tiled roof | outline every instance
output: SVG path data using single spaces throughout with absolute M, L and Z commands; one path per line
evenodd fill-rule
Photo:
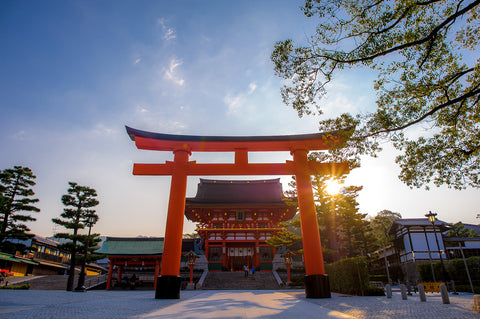
M 138 237 L 134 238 L 116 237 L 107 237 L 102 246 L 99 250 L 95 251 L 96 254 L 113 255 L 161 255 L 163 252 L 164 238 L 146 238 Z
M 395 219 L 389 231 L 390 234 L 393 234 L 398 228 L 405 227 L 430 227 L 433 225 L 429 222 L 428 218 L 411 218 L 409 219 Z M 441 231 L 445 231 L 448 227 L 450 224 L 443 221 L 437 219 L 435 222 L 436 229 L 438 227 Z
M 429 226 L 433 225 L 430 222 L 427 218 L 413 218 L 409 219 L 397 219 L 393 222 L 405 226 Z M 444 225 L 449 225 L 449 224 L 443 221 L 437 219 L 435 222 L 436 227 L 437 226 Z
M 284 197 L 281 184 L 279 179 L 255 180 L 216 180 L 200 179 L 198 186 L 196 197 L 186 199 L 187 204 L 205 204 L 209 203 L 214 204 L 230 204 L 239 203 L 246 204 L 250 203 L 259 204 L 284 204 Z

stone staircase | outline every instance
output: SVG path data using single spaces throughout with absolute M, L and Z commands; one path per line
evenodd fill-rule
M 280 288 L 275 279 L 272 272 L 256 272 L 254 279 L 250 274 L 249 277 L 244 277 L 244 272 L 209 272 L 203 284 L 202 289 L 235 290 L 250 290 L 273 289 L 278 289 Z

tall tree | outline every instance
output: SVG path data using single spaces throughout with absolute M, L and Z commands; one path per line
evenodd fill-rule
M 337 193 L 328 193 L 328 183 L 333 177 L 329 175 L 314 175 L 312 179 L 312 184 L 321 241 L 324 260 L 328 263 L 336 261 L 344 257 L 362 256 L 366 256 L 376 248 L 375 244 L 369 223 L 366 219 L 367 214 L 362 214 L 358 212 L 358 206 L 357 197 L 362 188 L 361 186 L 345 186 L 341 192 Z M 323 153 L 310 153 L 308 159 L 323 162 L 331 161 L 334 158 Z M 285 192 L 291 197 L 296 196 L 296 184 L 294 178 L 289 184 L 292 189 Z M 338 182 L 343 183 L 346 176 L 336 176 Z M 358 162 L 351 162 L 352 165 L 358 165 Z M 289 237 L 285 236 L 286 241 L 290 241 Z
M 7 240 L 10 239 L 25 240 L 34 236 L 26 233 L 30 230 L 24 223 L 37 220 L 25 212 L 38 212 L 41 210 L 33 205 L 40 200 L 31 197 L 35 194 L 32 188 L 35 184 L 34 180 L 36 177 L 29 167 L 15 166 L 13 169 L 5 169 L 0 172 L 0 223 L 1 227 L 0 232 L 0 250 L 6 252 L 15 252 L 15 250 L 24 250 L 27 246 L 20 244 L 13 244 Z
M 371 226 L 376 236 L 379 243 L 386 246 L 390 243 L 392 239 L 390 235 L 389 236 L 389 231 L 394 220 L 402 218 L 400 213 L 393 212 L 389 210 L 383 210 L 378 212 L 376 216 L 371 220 Z
M 467 228 L 462 222 L 458 222 L 454 224 L 453 224 L 451 228 L 452 229 L 448 231 L 447 236 L 450 237 L 462 238 L 475 237 L 480 237 L 480 234 L 478 234 L 472 229 Z
M 293 219 L 287 222 L 282 222 L 278 225 L 284 228 L 284 229 L 274 235 L 269 239 L 266 240 L 266 243 L 271 246 L 276 248 L 285 247 L 291 251 L 293 246 L 301 241 L 300 228 L 300 220 L 297 214 Z
M 94 216 L 98 221 L 98 216 L 92 208 L 98 205 L 97 194 L 95 190 L 86 186 L 81 186 L 74 182 L 69 182 L 69 188 L 66 194 L 62 196 L 61 201 L 65 207 L 59 218 L 53 218 L 52 220 L 54 223 L 62 226 L 72 232 L 56 233 L 55 237 L 70 240 L 66 243 L 60 245 L 60 248 L 68 250 L 71 255 L 67 287 L 67 291 L 73 291 L 76 260 L 78 253 L 85 253 L 84 249 L 86 241 L 86 236 L 79 234 L 79 231 L 87 227 L 87 221 L 89 216 Z M 94 236 L 92 236 L 91 244 L 95 243 Z
M 370 223 L 366 220 L 367 214 L 363 213 L 359 213 L 358 203 L 357 198 L 362 188 L 361 186 L 347 186 L 344 190 L 336 199 L 336 204 L 338 208 L 337 212 L 339 217 L 341 238 L 342 245 L 341 249 L 346 257 L 352 257 L 363 256 L 368 257 L 369 253 L 374 251 L 377 247 L 375 241 L 372 240 L 373 236 L 372 231 L 370 227 Z
M 302 11 L 309 18 L 318 17 L 319 23 L 307 46 L 295 46 L 291 39 L 276 43 L 271 58 L 275 65 L 275 73 L 288 81 L 282 90 L 283 101 L 297 110 L 300 116 L 317 112 L 322 114 L 321 97 L 326 94 L 327 85 L 341 69 L 363 67 L 371 68 L 379 74 L 374 86 L 378 96 L 376 110 L 368 114 L 342 114 L 334 119 L 327 119 L 320 122 L 320 130 L 346 130 L 351 137 L 341 155 L 377 154 L 381 150 L 379 142 L 389 140 L 401 153 L 395 161 L 401 166 L 400 179 L 410 187 L 423 187 L 428 188 L 430 184 L 445 185 L 459 189 L 467 187 L 480 187 L 480 132 L 480 68 L 478 56 L 480 49 L 480 0 L 442 0 L 420 1 L 401 0 L 389 1 L 363 0 L 306 0 Z

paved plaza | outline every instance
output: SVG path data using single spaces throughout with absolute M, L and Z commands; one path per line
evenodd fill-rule
M 22 290 L 0 290 L 0 318 L 18 319 L 25 318 L 68 318 L 72 319 L 87 318 L 141 318 L 145 319 L 164 318 L 284 318 L 292 319 L 311 318 L 444 318 L 480 318 L 480 314 L 473 311 L 473 294 L 463 293 L 456 296 L 450 295 L 451 304 L 443 304 L 440 294 L 427 294 L 427 302 L 420 302 L 418 295 L 409 296 L 409 300 L 402 300 L 399 293 L 394 293 L 393 298 L 379 297 L 355 297 L 335 294 L 329 299 L 306 299 L 303 290 L 206 290 L 182 291 L 180 300 L 155 300 L 153 291 L 91 291 L 84 293 L 60 291 Z

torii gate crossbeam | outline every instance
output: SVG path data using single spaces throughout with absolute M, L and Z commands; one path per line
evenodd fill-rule
M 181 283 L 180 272 L 181 248 L 187 183 L 187 176 L 228 175 L 295 175 L 296 179 L 306 274 L 305 279 L 306 298 L 330 298 L 328 278 L 325 274 L 324 264 L 311 182 L 311 174 L 324 174 L 341 175 L 349 172 L 348 164 L 344 163 L 321 163 L 307 160 L 308 152 L 312 150 L 326 150 L 342 142 L 346 132 L 335 132 L 284 136 L 242 137 L 172 135 L 148 132 L 126 127 L 127 132 L 136 145 L 138 149 L 162 151 L 171 151 L 174 155 L 174 162 L 168 161 L 164 164 L 134 164 L 133 175 L 149 175 L 172 176 L 163 255 L 160 275 L 157 279 L 155 299 L 179 299 Z M 189 157 L 193 151 L 204 152 L 235 152 L 235 160 L 234 164 L 199 164 L 194 161 L 189 161 Z M 294 160 L 283 163 L 248 163 L 248 154 L 252 151 L 290 151 Z

